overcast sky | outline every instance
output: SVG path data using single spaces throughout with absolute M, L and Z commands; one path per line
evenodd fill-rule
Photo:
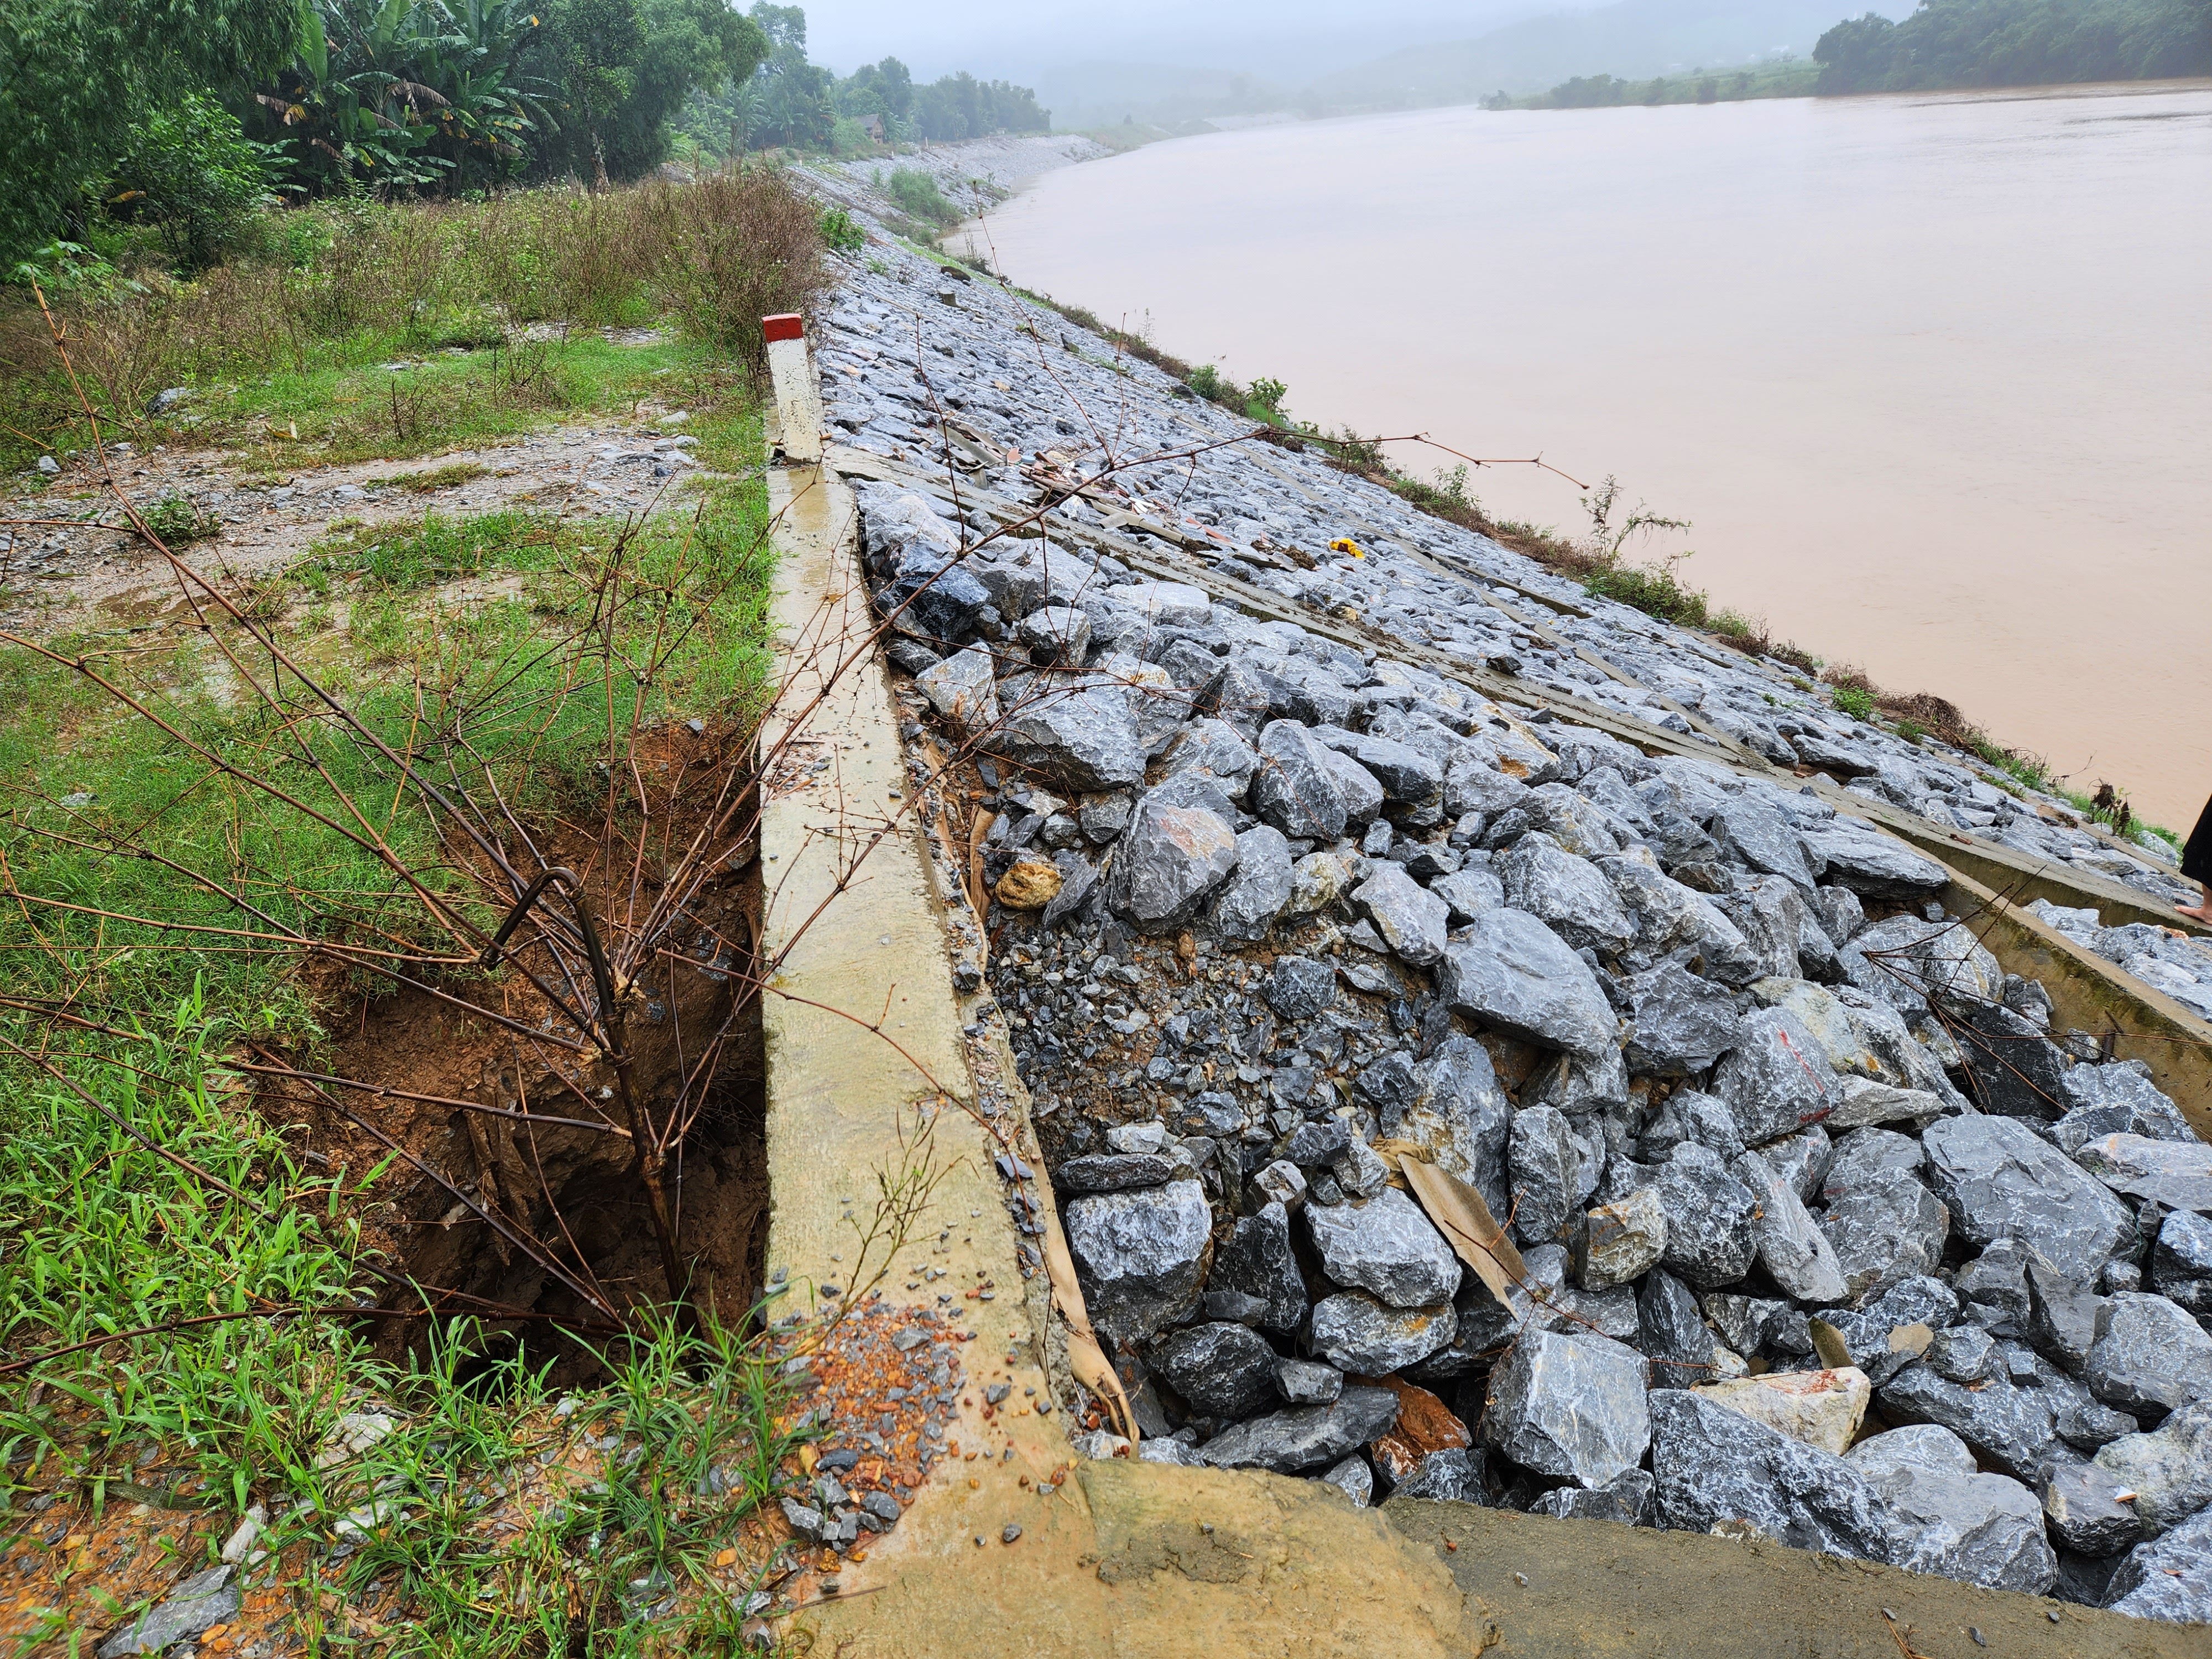
M 1553 0 L 814 0 L 806 5 L 811 57 L 843 73 L 891 53 L 925 79 L 963 67 L 986 77 L 1032 76 L 1041 69 L 1086 62 L 1140 63 L 1245 70 L 1298 85 L 1315 76 L 1423 40 L 1467 40 L 1515 18 L 1565 8 Z

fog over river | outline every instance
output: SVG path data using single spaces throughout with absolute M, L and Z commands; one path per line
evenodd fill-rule
M 1884 686 L 1949 696 L 2005 742 L 2043 753 L 2079 787 L 2121 783 L 2151 818 L 2186 833 L 2212 782 L 2212 84 L 1495 114 L 1466 108 L 1256 128 L 1168 143 L 1044 175 L 990 218 L 990 240 L 1012 279 L 1152 333 L 1176 355 L 1287 382 L 1294 416 L 1370 433 L 1425 432 L 1471 455 L 1543 455 L 1583 480 L 1617 473 L 1628 499 L 1695 523 L 1690 533 L 1641 544 L 1648 556 L 1694 547 L 1684 577 L 1830 659 L 1859 662 Z M 1532 468 L 1480 471 L 1471 485 L 1494 514 L 1578 530 L 1577 489 Z M 1405 445 L 1397 463 L 1425 475 L 1449 458 Z

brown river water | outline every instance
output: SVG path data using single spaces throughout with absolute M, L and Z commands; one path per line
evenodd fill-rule
M 1626 496 L 1694 526 L 1637 546 L 1644 557 L 1695 549 L 1681 575 L 1831 661 L 1861 664 L 1883 686 L 1950 696 L 2004 743 L 2040 754 L 2081 789 L 2107 779 L 2131 791 L 2140 813 L 2186 833 L 2212 786 L 2212 82 L 2063 90 L 1500 114 L 1462 109 L 1261 127 L 1164 143 L 1042 176 L 990 217 L 988 240 L 1012 279 L 1141 330 L 1176 356 L 1287 381 L 1294 416 L 1372 434 L 1421 433 L 1476 457 L 1543 456 L 1582 481 L 1617 474 Z M 1530 467 L 1491 467 L 1469 481 L 1492 514 L 1577 532 L 1584 523 L 1574 485 Z M 1424 476 L 1450 458 L 1404 444 L 1397 465 Z

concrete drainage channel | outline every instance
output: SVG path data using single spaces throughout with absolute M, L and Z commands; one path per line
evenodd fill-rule
M 940 569 L 994 514 L 982 491 L 890 458 L 832 450 L 827 466 L 781 471 L 788 661 L 827 688 L 768 787 L 766 959 L 794 936 L 767 1007 L 772 1273 L 816 1307 L 864 1297 L 842 1324 L 863 1361 L 879 1328 L 927 1357 L 930 1412 L 828 1421 L 832 1443 L 909 1474 L 896 1526 L 858 1530 L 803 1615 L 826 1638 L 884 1652 L 1429 1651 L 2185 1652 L 2212 1584 L 2212 1344 L 2190 1314 L 2212 1312 L 2205 1026 L 2026 904 L 2157 915 L 2135 890 L 2042 868 L 2039 893 L 1990 887 L 2017 854 L 1978 843 L 1949 867 L 1876 834 L 1895 814 L 1822 782 L 1787 817 L 1770 769 L 1613 714 L 1570 720 L 1524 685 L 1512 700 L 1415 664 L 1352 655 L 1373 696 L 1355 721 L 1231 721 L 1124 632 L 1133 662 L 1047 672 L 1054 639 L 971 641 L 935 619 L 896 677 L 868 648 L 867 575 L 898 605 L 917 544 Z M 1157 538 L 1057 568 L 1060 550 L 970 561 L 1086 617 L 1132 611 L 1157 633 L 1287 626 L 1278 597 L 1160 552 Z M 1532 769 L 1489 808 L 1419 823 L 1420 775 L 1386 717 L 1442 708 Z M 1116 701 L 1139 745 L 1138 776 L 1079 775 L 1052 708 Z M 1771 815 L 1841 877 L 1793 882 L 1750 859 Z M 1627 815 L 1710 789 L 1703 859 Z M 921 1182 L 927 1201 L 888 1235 L 870 1220 Z M 1382 799 L 1363 809 L 1333 756 L 1354 763 Z M 1700 893 L 1668 872 L 1703 861 L 1723 872 Z M 1079 1334 L 1089 1320 L 1120 1370 L 1109 1382 Z M 2062 1589 L 2053 1601 L 1954 1579 Z

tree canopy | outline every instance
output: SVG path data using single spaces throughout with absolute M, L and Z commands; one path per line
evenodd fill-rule
M 1832 94 L 2153 78 L 2212 73 L 2212 0 L 1923 0 L 1914 15 L 1896 24 L 1874 12 L 1837 24 L 1820 38 L 1813 54 L 1820 69 L 1818 91 Z

